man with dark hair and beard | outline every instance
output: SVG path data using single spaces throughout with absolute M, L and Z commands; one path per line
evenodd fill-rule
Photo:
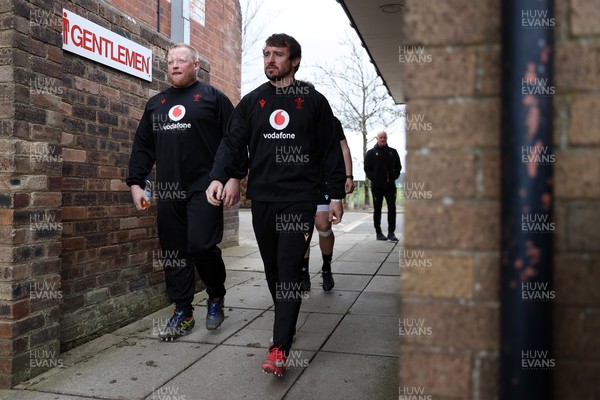
M 300 289 L 302 261 L 311 239 L 318 195 L 325 195 L 331 198 L 328 219 L 335 224 L 339 223 L 343 214 L 342 200 L 345 194 L 344 186 L 346 177 L 341 147 L 335 139 L 334 118 L 329 104 L 323 95 L 294 78 L 301 62 L 301 47 L 293 37 L 285 34 L 274 34 L 267 39 L 263 50 L 264 68 L 268 81 L 245 96 L 236 107 L 231 117 L 227 132 L 218 150 L 210 176 L 211 182 L 206 192 L 208 201 L 218 207 L 226 197 L 225 185 L 240 161 L 239 154 L 244 149 L 248 149 L 249 165 L 247 197 L 252 200 L 253 227 L 263 262 L 268 286 L 275 305 L 273 336 L 267 356 L 261 365 L 265 372 L 283 376 L 290 350 L 303 295 Z
M 167 293 L 171 302 L 175 303 L 174 313 L 158 336 L 162 341 L 171 341 L 190 332 L 195 324 L 192 304 L 195 286 L 195 267 L 205 285 L 208 294 L 206 324 L 208 330 L 216 330 L 224 320 L 224 302 L 226 273 L 220 250 L 217 246 L 223 236 L 223 207 L 212 207 L 206 200 L 204 192 L 209 182 L 208 174 L 233 109 L 232 103 L 222 92 L 207 84 L 198 81 L 197 74 L 200 64 L 197 51 L 187 44 L 176 44 L 170 48 L 167 55 L 168 77 L 172 86 L 152 97 L 148 102 L 135 135 L 129 165 L 129 175 L 126 182 L 130 188 L 134 204 L 138 210 L 146 210 L 144 187 L 146 177 L 156 162 L 156 181 L 153 192 L 157 207 L 157 227 L 161 250 L 153 262 L 164 270 Z M 246 174 L 245 161 L 242 154 L 239 163 L 240 168 L 232 172 L 223 193 L 224 205 L 228 208 L 237 201 L 239 194 L 239 179 Z

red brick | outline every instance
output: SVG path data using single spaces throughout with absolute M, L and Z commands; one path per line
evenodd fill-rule
M 62 218 L 66 221 L 78 219 L 85 219 L 87 216 L 85 207 L 63 207 L 62 210 Z
M 53 192 L 35 192 L 31 194 L 31 205 L 34 206 L 57 207 L 61 207 L 62 194 Z
M 13 210 L 1 209 L 0 210 L 0 225 L 12 225 L 13 221 Z

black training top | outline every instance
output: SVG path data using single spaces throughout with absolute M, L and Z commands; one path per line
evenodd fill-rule
M 129 173 L 126 183 L 130 186 L 134 184 L 144 187 L 144 180 L 156 162 L 156 182 L 169 182 L 189 194 L 195 191 L 205 191 L 208 185 L 208 175 L 212 166 L 216 152 L 226 129 L 229 118 L 233 110 L 233 105 L 223 92 L 202 82 L 197 82 L 186 88 L 169 88 L 152 97 L 148 102 L 135 135 L 129 166 Z M 246 166 L 243 159 L 233 175 L 240 178 L 246 174 Z
M 249 154 L 249 172 L 247 197 L 257 201 L 273 202 L 294 201 L 315 201 L 321 186 L 331 198 L 343 199 L 344 195 L 345 171 L 340 143 L 335 140 L 334 118 L 329 104 L 323 95 L 302 82 L 296 80 L 292 85 L 285 87 L 276 87 L 268 82 L 260 86 L 242 99 L 235 109 L 230 120 L 227 133 L 219 148 L 209 179 L 224 182 L 230 177 L 236 165 L 236 155 L 247 146 Z

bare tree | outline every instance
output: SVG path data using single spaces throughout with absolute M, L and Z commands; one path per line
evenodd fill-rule
M 377 127 L 387 127 L 399 117 L 400 111 L 389 95 L 387 89 L 373 67 L 368 62 L 366 52 L 354 41 L 348 38 L 340 44 L 348 48 L 347 56 L 342 60 L 337 60 L 335 69 L 328 66 L 317 66 L 322 74 L 320 83 L 330 88 L 335 95 L 335 99 L 329 99 L 335 114 L 340 120 L 345 128 L 361 133 L 363 145 L 363 160 L 366 153 L 369 140 L 369 131 Z M 370 204 L 369 183 L 367 178 L 366 182 L 365 205 Z
M 242 15 L 242 24 L 241 28 L 242 34 L 242 65 L 247 66 L 256 59 L 258 55 L 254 56 L 251 52 L 253 48 L 260 38 L 264 29 L 264 25 L 257 23 L 257 17 L 259 14 L 263 2 L 260 0 L 240 0 L 240 3 Z

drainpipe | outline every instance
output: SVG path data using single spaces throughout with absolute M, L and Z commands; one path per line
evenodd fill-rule
M 160 0 L 157 0 L 157 32 L 160 33 L 160 20 L 161 16 L 160 5 Z
M 555 89 L 553 83 L 554 21 L 553 0 L 503 0 L 502 5 L 502 73 L 501 116 L 502 195 L 501 225 L 500 400 L 546 400 L 552 398 L 552 371 L 555 362 L 552 350 L 552 306 L 554 295 L 552 280 L 553 258 L 553 165 L 555 161 L 552 144 L 552 101 Z

